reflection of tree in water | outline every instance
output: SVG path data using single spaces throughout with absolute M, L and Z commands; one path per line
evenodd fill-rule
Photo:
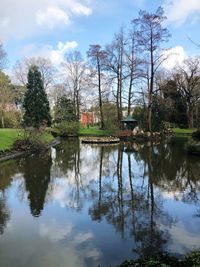
M 74 138 L 75 139 L 66 139 L 60 146 L 56 147 L 56 157 L 53 164 L 52 169 L 52 176 L 57 178 L 52 179 L 48 194 L 50 200 L 54 193 L 61 191 L 63 196 L 62 203 L 67 207 L 80 211 L 85 203 L 89 197 L 88 195 L 95 193 L 92 189 L 90 185 L 96 180 L 96 169 L 99 168 L 99 162 L 101 162 L 101 156 L 99 152 L 101 149 L 101 147 L 93 147 L 92 149 L 90 145 L 81 145 L 81 147 L 78 139 Z M 105 152 L 104 154 L 104 158 L 108 159 L 109 152 L 113 149 L 109 147 L 110 148 L 103 148 Z M 104 175 L 109 175 L 110 169 L 107 167 L 104 171 Z M 60 187 L 65 187 L 65 190 L 64 190 Z M 88 191 L 89 187 L 91 190 Z
M 12 181 L 11 179 L 15 174 L 19 172 L 20 168 L 20 161 L 12 160 L 8 161 L 7 161 L 0 163 L 0 190 L 4 190 L 10 186 Z
M 63 173 L 65 173 L 69 170 L 73 170 L 74 166 L 74 165 L 80 158 L 80 149 L 79 140 L 76 138 L 68 138 L 55 147 L 56 151 L 56 157 L 54 163 Z
M 189 204 L 194 204 L 200 207 L 200 174 L 200 162 L 198 158 L 194 156 L 188 155 L 184 149 L 185 140 L 181 139 L 175 139 L 175 144 L 173 139 L 169 142 L 163 142 L 158 145 L 152 146 L 151 153 L 151 171 L 154 183 L 157 186 L 163 191 L 173 194 L 175 198 L 180 200 Z M 144 147 L 139 153 L 141 158 L 144 162 L 148 163 L 149 160 L 147 150 L 150 148 Z
M 0 191 L 0 234 L 3 234 L 5 228 L 9 219 L 10 219 L 10 213 L 6 204 L 6 198 L 4 192 Z
M 40 215 L 42 210 L 43 210 L 46 194 L 50 180 L 50 170 L 52 162 L 51 156 L 49 155 L 37 155 L 32 158 L 30 157 L 26 158 L 24 164 L 24 176 L 26 187 L 27 192 L 28 190 L 28 200 L 29 198 L 31 212 L 33 216 L 38 216 Z
M 81 163 L 80 154 L 80 144 L 78 138 L 66 138 L 60 145 L 56 146 L 56 157 L 53 163 L 52 173 L 54 177 L 58 177 L 66 180 L 62 180 L 67 190 L 68 189 L 70 188 L 68 197 L 66 205 L 71 208 L 78 210 L 82 208 L 83 204 L 81 199 L 82 187 L 80 176 L 80 161 Z M 51 197 L 52 192 L 55 188 L 55 186 L 59 186 L 59 181 L 54 179 L 53 178 L 50 188 L 49 193 L 49 197 Z M 67 186 L 68 183 L 69 188 Z
M 99 180 L 98 193 L 93 195 L 93 204 L 89 211 L 90 214 L 93 220 L 101 220 L 104 216 L 107 221 L 115 226 L 118 231 L 122 234 L 122 237 L 131 235 L 134 236 L 136 248 L 134 250 L 143 257 L 157 253 L 168 240 L 169 238 L 168 232 L 161 226 L 168 226 L 172 223 L 172 219 L 162 210 L 162 202 L 158 193 L 154 191 L 154 183 L 152 175 L 152 171 L 151 146 L 149 150 L 147 167 L 148 179 L 148 183 L 141 186 L 135 185 L 131 163 L 131 153 L 125 154 L 123 152 L 123 147 L 119 147 L 117 158 L 117 165 L 115 173 L 115 179 L 117 179 L 116 183 L 112 183 L 108 178 L 102 177 L 103 169 L 102 163 L 104 150 L 101 148 L 101 153 L 99 167 Z M 128 172 L 125 175 L 123 171 L 125 164 L 126 157 L 127 159 Z
M 10 218 L 10 212 L 7 204 L 6 193 L 6 189 L 11 186 L 12 178 L 19 170 L 20 168 L 20 163 L 14 160 L 9 160 L 11 161 L 7 161 L 0 163 L 0 234 L 3 234 L 3 232 L 6 226 L 8 221 Z

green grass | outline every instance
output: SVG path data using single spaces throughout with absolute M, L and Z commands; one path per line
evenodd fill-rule
M 17 139 L 22 138 L 21 135 L 22 137 L 22 130 L 16 129 L 0 129 L 0 151 L 10 150 L 11 149 L 13 144 Z
M 82 126 L 79 131 L 79 135 L 84 135 L 99 136 L 109 136 L 113 134 L 113 132 L 112 131 L 104 130 L 100 130 L 97 126 L 93 126 L 88 128 L 87 127 L 83 128 Z
M 172 128 L 172 132 L 175 134 L 187 134 L 191 135 L 196 129 L 186 129 L 176 128 Z
M 23 139 L 24 137 L 24 131 L 21 129 L 0 129 L 0 151 L 4 151 L 12 149 L 12 147 L 14 143 L 17 139 Z M 47 132 L 43 132 L 39 137 L 41 141 L 45 143 L 49 143 L 54 139 L 52 135 L 51 134 Z

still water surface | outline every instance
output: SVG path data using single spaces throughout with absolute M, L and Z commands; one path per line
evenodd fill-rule
M 80 144 L 78 140 L 74 139 L 65 141 L 51 150 L 48 155 L 34 156 L 0 163 L 0 267 L 80 267 L 115 266 L 125 259 L 149 255 L 161 251 L 166 251 L 180 257 L 186 252 L 200 247 L 200 158 L 186 155 L 184 148 L 184 140 L 180 139 L 163 142 L 159 144 L 122 144 L 115 146 L 94 146 Z

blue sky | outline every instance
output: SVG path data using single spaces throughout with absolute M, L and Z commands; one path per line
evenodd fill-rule
M 34 0 L 1 0 L 0 5 L 0 38 L 3 42 L 9 58 L 10 64 L 10 70 L 17 59 L 30 56 L 40 56 L 49 57 L 53 62 L 57 64 L 62 60 L 64 53 L 73 49 L 77 49 L 81 51 L 84 57 L 90 44 L 94 44 L 98 43 L 103 46 L 111 41 L 115 32 L 117 32 L 122 25 L 129 27 L 131 20 L 137 17 L 140 9 L 154 12 L 158 6 L 163 6 L 167 18 L 166 25 L 172 35 L 167 46 L 173 49 L 180 54 L 180 60 L 187 56 L 199 54 L 200 52 L 189 40 L 188 37 L 200 44 L 199 32 L 200 34 L 200 0 L 108 0 L 42 0 L 38 1 Z

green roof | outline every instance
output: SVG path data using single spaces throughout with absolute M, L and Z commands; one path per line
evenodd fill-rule
M 122 122 L 137 122 L 136 118 L 135 120 L 130 114 L 128 117 L 122 120 Z

